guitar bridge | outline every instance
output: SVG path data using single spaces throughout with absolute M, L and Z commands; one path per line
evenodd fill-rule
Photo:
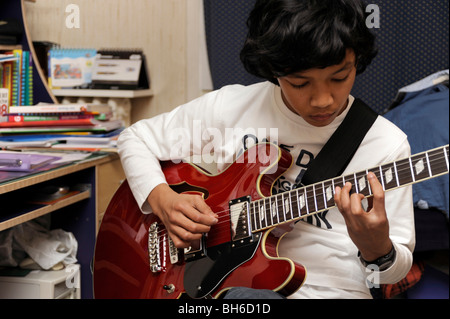
M 166 267 L 166 263 L 167 255 L 166 251 L 168 251 L 169 259 L 171 264 L 177 264 L 180 260 L 180 251 L 177 249 L 172 240 L 168 235 L 166 230 L 161 227 L 158 223 L 154 223 L 149 227 L 148 239 L 148 243 L 149 261 L 150 269 L 153 273 L 157 273 L 163 271 Z
M 157 273 L 162 271 L 162 267 L 160 249 L 159 227 L 158 223 L 152 223 L 149 229 L 148 241 L 149 261 L 150 269 L 153 273 Z

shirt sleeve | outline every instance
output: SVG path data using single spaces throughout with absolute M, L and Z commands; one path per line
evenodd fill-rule
M 148 196 L 155 187 L 167 181 L 161 169 L 160 161 L 179 161 L 195 154 L 200 154 L 203 144 L 202 133 L 206 127 L 217 125 L 220 118 L 216 113 L 217 106 L 220 102 L 220 96 L 219 92 L 213 92 L 184 105 L 178 107 L 171 112 L 162 114 L 152 118 L 139 121 L 122 132 L 118 140 L 118 150 L 126 177 L 136 201 L 143 213 L 151 213 L 151 208 L 147 201 Z

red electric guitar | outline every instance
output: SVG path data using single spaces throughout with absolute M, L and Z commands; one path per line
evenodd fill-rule
M 303 266 L 277 254 L 278 243 L 290 228 L 292 222 L 334 207 L 334 189 L 348 181 L 352 183 L 354 191 L 368 197 L 372 195 L 366 176 L 369 171 L 375 172 L 386 191 L 446 174 L 449 170 L 449 152 L 448 145 L 401 160 L 346 176 L 339 177 L 276 195 L 271 192 L 274 182 L 290 167 L 292 160 L 290 153 L 268 142 L 252 147 L 227 169 L 219 175 L 211 175 L 197 167 L 187 163 L 175 164 L 163 161 L 162 166 L 169 185 L 179 193 L 201 194 L 207 203 L 219 216 L 219 221 L 204 238 L 187 249 L 177 249 L 173 244 L 164 227 L 155 215 L 142 215 L 126 182 L 121 185 L 109 205 L 102 222 L 97 239 L 94 262 L 94 294 L 96 298 L 137 298 L 160 299 L 191 298 L 218 298 L 229 289 L 236 286 L 273 290 L 287 296 L 298 290 L 305 280 L 306 271 Z

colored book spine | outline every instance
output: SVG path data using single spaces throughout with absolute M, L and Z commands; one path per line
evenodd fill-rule
M 21 75 L 22 55 L 23 53 L 21 49 L 17 49 L 12 51 L 17 60 L 13 62 L 12 77 L 12 99 L 11 104 L 12 106 L 16 106 L 20 105 L 21 83 Z

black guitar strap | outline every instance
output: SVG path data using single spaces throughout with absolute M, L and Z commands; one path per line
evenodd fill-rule
M 341 175 L 354 155 L 360 144 L 371 127 L 379 115 L 368 106 L 360 99 L 355 100 L 349 112 L 344 120 L 310 165 L 304 175 L 301 181 L 304 186 L 333 178 Z

